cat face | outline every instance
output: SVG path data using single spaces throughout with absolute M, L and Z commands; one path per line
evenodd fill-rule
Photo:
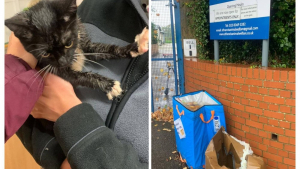
M 41 68 L 49 64 L 57 68 L 61 68 L 70 66 L 74 58 L 75 50 L 77 48 L 78 38 L 77 18 L 76 15 L 77 8 L 75 0 L 49 0 L 45 1 L 42 1 L 27 10 L 20 13 L 9 19 L 5 20 L 5 24 L 10 30 L 14 32 L 15 36 L 19 38 L 25 49 L 36 57 Z

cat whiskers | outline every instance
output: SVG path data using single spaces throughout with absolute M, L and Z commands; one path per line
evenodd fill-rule
M 42 82 L 43 84 L 47 76 L 47 73 L 48 75 L 50 71 L 53 67 L 51 64 L 50 67 L 47 68 L 43 76 L 41 81 L 40 82 L 38 86 L 38 91 L 40 88 L 40 84 L 41 86 Z
M 46 49 L 46 47 L 42 47 L 44 48 L 33 49 L 35 50 L 27 51 L 30 53 L 34 51 L 36 51 Z
M 80 55 L 96 55 L 94 56 L 100 55 L 104 55 L 115 56 L 115 55 L 107 53 L 82 53 L 80 54 L 74 54 L 75 56 Z M 104 60 L 109 61 L 108 59 L 103 58 Z
M 76 55 L 73 60 L 74 61 L 81 66 L 87 70 L 89 69 L 86 67 L 81 63 L 77 60 L 78 58 Z
M 84 60 L 98 65 L 107 69 L 108 71 L 109 69 L 108 68 L 101 64 L 97 62 L 84 58 L 81 58 Z
M 31 83 L 29 88 L 28 91 L 27 96 L 32 86 L 37 79 L 45 70 L 49 68 L 50 65 L 47 65 L 47 66 L 43 68 L 33 75 L 27 82 L 34 77 L 35 77 L 32 83 Z

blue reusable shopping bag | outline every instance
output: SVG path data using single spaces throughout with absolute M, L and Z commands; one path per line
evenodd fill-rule
M 223 105 L 209 94 L 205 91 L 198 91 L 196 92 L 189 93 L 182 95 L 173 97 L 173 104 L 174 126 L 177 131 L 175 134 L 177 149 L 180 154 L 190 168 L 196 169 L 205 168 L 205 152 L 207 147 L 209 143 L 213 137 L 223 125 L 226 131 L 226 125 L 224 112 Z M 184 104 L 190 101 L 197 102 L 206 103 L 205 105 L 198 109 L 194 111 L 187 109 L 186 104 Z

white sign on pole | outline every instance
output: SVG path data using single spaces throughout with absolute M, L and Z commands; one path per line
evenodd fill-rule
M 196 40 L 197 39 L 183 39 L 184 49 L 184 55 L 187 57 L 193 57 L 197 56 Z

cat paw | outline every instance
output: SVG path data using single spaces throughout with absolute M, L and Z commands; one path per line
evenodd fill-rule
M 108 99 L 111 100 L 115 97 L 116 97 L 122 94 L 122 90 L 120 86 L 120 82 L 118 81 L 114 81 L 114 86 L 110 89 L 112 90 L 108 92 L 107 95 Z
M 148 34 L 149 32 L 148 27 L 147 27 L 143 29 L 142 33 L 136 36 L 135 38 L 135 42 L 137 42 L 138 50 L 138 52 L 135 52 L 131 51 L 130 53 L 132 57 L 136 57 L 143 54 L 149 50 L 148 44 L 149 42 L 149 38 Z

